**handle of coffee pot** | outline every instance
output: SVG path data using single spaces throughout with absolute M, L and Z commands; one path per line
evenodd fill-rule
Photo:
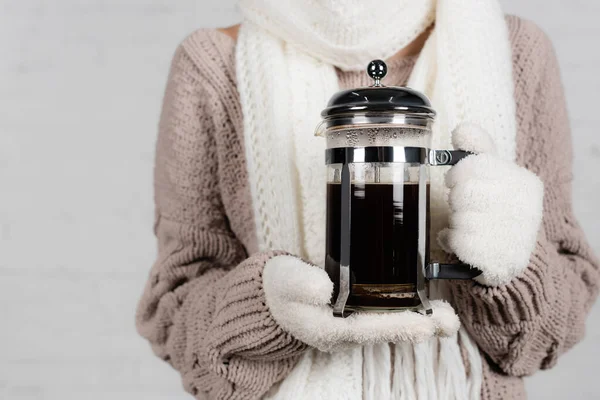
M 350 269 L 351 223 L 351 176 L 349 166 L 346 162 L 342 165 L 341 176 L 341 231 L 339 279 L 339 292 L 333 307 L 333 316 L 344 318 L 352 313 L 345 309 L 346 303 L 350 294 L 350 278 L 351 274 Z
M 454 165 L 464 158 L 475 153 L 461 150 L 437 150 L 433 149 L 435 150 L 430 150 L 429 157 L 429 164 L 433 166 L 449 166 Z
M 452 264 L 436 263 L 431 263 L 425 267 L 425 278 L 430 280 L 437 279 L 448 279 L 467 280 L 472 279 L 480 275 L 481 271 L 467 264 L 461 263 Z M 454 165 L 464 158 L 475 153 L 461 150 L 431 150 L 429 154 L 429 164 L 435 166 L 449 166 Z
M 480 275 L 483 272 L 467 264 L 461 263 L 453 264 L 431 263 L 425 267 L 425 278 L 429 280 L 437 280 L 441 279 L 452 280 L 470 280 Z

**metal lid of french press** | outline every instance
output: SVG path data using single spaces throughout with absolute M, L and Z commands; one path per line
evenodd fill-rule
M 384 86 L 381 82 L 387 73 L 387 64 L 381 60 L 375 60 L 370 62 L 367 68 L 367 72 L 374 82 L 372 86 L 346 90 L 336 93 L 330 100 L 321 114 L 324 120 L 343 119 L 334 125 L 347 125 L 369 123 L 396 123 L 423 126 L 428 126 L 435 117 L 435 113 L 428 98 L 423 94 L 415 90 L 405 87 Z M 347 116 L 356 116 L 359 118 L 348 119 Z M 364 118 L 366 116 L 375 118 Z

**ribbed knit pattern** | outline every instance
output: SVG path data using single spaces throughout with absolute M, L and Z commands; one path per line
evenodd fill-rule
M 261 277 L 263 266 L 268 259 L 282 253 L 273 252 L 269 253 L 258 253 L 247 259 L 226 275 L 215 279 L 207 280 L 200 277 L 201 283 L 194 282 L 194 292 L 189 294 L 184 305 L 179 323 L 181 338 L 185 338 L 184 371 L 184 383 L 187 389 L 193 393 L 199 391 L 207 391 L 210 398 L 234 398 L 245 399 L 251 397 L 256 393 L 264 393 L 276 382 L 286 376 L 296 363 L 298 355 L 305 350 L 306 346 L 281 330 L 273 320 L 265 303 Z
M 157 219 L 155 227 L 159 252 L 136 313 L 138 331 L 150 342 L 155 353 L 182 373 L 185 388 L 199 398 L 232 399 L 257 399 L 292 370 L 305 347 L 276 325 L 264 303 L 261 274 L 263 264 L 277 253 L 258 253 L 248 183 L 242 129 L 242 117 L 235 77 L 234 41 L 214 30 L 199 30 L 186 39 L 175 54 L 166 91 L 157 147 L 155 182 Z M 472 282 L 454 283 L 451 287 L 463 324 L 480 347 L 483 356 L 484 378 L 481 397 L 485 400 L 522 399 L 526 397 L 521 376 L 552 366 L 558 357 L 581 339 L 584 331 L 584 320 L 598 292 L 598 265 L 572 213 L 570 188 L 572 155 L 570 133 L 556 59 L 547 37 L 532 23 L 509 17 L 517 108 L 517 162 L 539 175 L 545 186 L 544 219 L 537 246 L 525 273 L 505 287 L 487 288 Z M 391 64 L 387 84 L 405 84 L 416 57 L 409 57 Z M 368 78 L 362 73 L 338 72 L 340 87 L 354 87 L 367 84 Z

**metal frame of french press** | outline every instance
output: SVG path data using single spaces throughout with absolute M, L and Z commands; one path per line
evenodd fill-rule
M 454 264 L 428 263 L 426 228 L 427 207 L 426 192 L 428 177 L 428 166 L 452 166 L 471 153 L 459 150 L 437 150 L 421 147 L 389 146 L 374 146 L 372 147 L 352 147 L 330 148 L 326 149 L 326 165 L 342 164 L 341 175 L 341 239 L 339 277 L 339 291 L 333 307 L 333 314 L 338 317 L 346 317 L 351 313 L 345 307 L 351 292 L 351 279 L 352 275 L 351 262 L 351 185 L 352 181 L 350 164 L 359 163 L 402 163 L 419 164 L 419 195 L 417 278 L 417 293 L 425 313 L 429 315 L 433 313 L 426 291 L 426 279 L 472 279 L 482 272 L 466 264 Z M 411 127 L 429 130 L 436 112 L 428 106 L 410 105 L 394 105 L 390 108 L 388 101 L 384 105 L 370 104 L 368 112 L 365 105 L 347 105 L 335 107 L 335 112 L 327 109 L 321 114 L 324 118 L 317 130 L 324 128 L 344 129 L 349 126 L 381 125 Z M 387 67 L 384 61 L 374 59 L 367 68 L 367 73 L 375 81 L 371 88 L 387 89 L 380 82 L 387 73 Z M 377 182 L 379 166 L 374 173 Z
M 468 267 L 457 277 L 456 270 L 462 264 L 445 264 L 435 263 L 427 264 L 426 243 L 426 215 L 427 211 L 426 202 L 426 186 L 428 178 L 427 166 L 449 166 L 455 164 L 471 153 L 455 150 L 435 150 L 418 147 L 390 146 L 380 146 L 376 147 L 354 147 L 332 148 L 326 150 L 326 164 L 342 164 L 340 180 L 341 184 L 341 243 L 339 292 L 333 307 L 334 316 L 345 317 L 350 314 L 346 308 L 346 304 L 351 292 L 351 261 L 350 257 L 351 229 L 351 178 L 350 164 L 359 163 L 402 163 L 419 164 L 419 194 L 417 282 L 417 293 L 426 314 L 431 314 L 432 310 L 429 300 L 426 294 L 425 279 L 440 279 L 449 278 L 449 269 L 452 269 L 452 279 L 470 279 L 480 273 Z

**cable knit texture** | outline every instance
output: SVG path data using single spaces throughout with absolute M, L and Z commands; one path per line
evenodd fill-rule
M 155 353 L 182 373 L 185 388 L 198 398 L 233 399 L 260 398 L 276 383 L 288 375 L 306 347 L 277 326 L 266 307 L 261 274 L 266 262 L 281 252 L 258 252 L 243 141 L 241 108 L 236 87 L 234 51 L 235 43 L 228 37 L 214 30 L 199 30 L 184 41 L 175 54 L 166 91 L 158 138 L 155 176 L 156 224 L 159 252 L 138 307 L 137 330 L 150 342 Z M 509 17 L 517 108 L 517 162 L 540 176 L 544 184 L 544 216 L 535 251 L 525 272 L 508 285 L 490 288 L 471 282 L 455 282 L 451 286 L 455 307 L 464 325 L 480 348 L 483 359 L 484 376 L 482 400 L 525 399 L 522 376 L 553 365 L 559 356 L 582 339 L 586 315 L 598 292 L 598 264 L 573 216 L 571 204 L 571 139 L 557 63 L 550 43 L 544 34 L 532 23 Z M 406 83 L 414 64 L 415 56 L 389 63 L 388 85 Z M 341 88 L 366 85 L 368 78 L 361 73 L 337 71 Z

